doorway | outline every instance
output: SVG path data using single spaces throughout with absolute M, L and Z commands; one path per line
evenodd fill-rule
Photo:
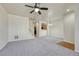
M 34 37 L 37 37 L 37 30 L 35 25 L 34 28 Z
M 38 37 L 47 36 L 48 32 L 48 26 L 47 22 L 43 21 L 39 21 L 39 22 L 32 23 L 34 24 L 33 29 L 33 33 L 34 37 Z

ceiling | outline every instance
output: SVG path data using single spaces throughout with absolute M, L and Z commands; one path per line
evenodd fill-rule
M 48 11 L 45 11 L 41 10 L 42 14 L 42 15 L 37 14 L 39 13 L 34 13 L 30 14 L 29 12 L 34 9 L 30 8 L 24 6 L 26 3 L 3 3 L 2 6 L 6 9 L 9 14 L 12 14 L 20 16 L 29 17 L 33 17 L 31 18 L 39 17 L 37 18 L 41 17 L 39 18 L 45 18 L 51 15 L 53 16 L 51 17 L 55 17 L 54 18 L 62 16 L 65 12 L 66 9 L 68 8 L 73 9 L 73 7 L 72 7 L 71 8 L 67 6 L 72 6 L 74 5 L 72 4 L 57 3 L 41 3 L 40 6 L 44 7 L 48 7 Z M 27 3 L 29 5 L 33 6 L 35 4 L 33 3 Z

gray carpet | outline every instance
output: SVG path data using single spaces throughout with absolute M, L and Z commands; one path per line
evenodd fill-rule
M 43 38 L 38 38 L 30 40 L 26 40 L 20 41 L 10 42 L 1 50 L 0 51 L 0 56 L 75 56 L 79 55 L 78 53 L 68 49 L 60 46 L 56 44 L 56 43 L 58 39 L 59 38 L 52 37 L 51 39 L 48 37 L 41 37 Z

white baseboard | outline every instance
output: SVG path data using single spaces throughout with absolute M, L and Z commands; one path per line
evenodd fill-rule
M 9 42 L 5 43 L 0 47 L 0 50 L 4 48 L 7 44 Z
M 26 39 L 20 39 L 14 40 L 16 39 L 12 40 L 7 41 L 9 42 L 13 42 L 17 41 L 28 40 L 35 39 L 33 38 L 30 38 Z
M 46 35 L 51 37 L 54 36 L 52 37 L 64 38 L 64 36 L 58 35 L 60 36 L 56 35 L 58 36 L 54 35 Z

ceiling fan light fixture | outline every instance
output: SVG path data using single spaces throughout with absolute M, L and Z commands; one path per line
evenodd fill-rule
M 39 8 L 35 8 L 35 12 L 38 12 L 39 10 Z
M 34 6 L 26 5 L 24 6 L 28 7 L 33 8 L 33 10 L 29 12 L 31 13 L 35 12 L 39 14 L 40 16 L 42 14 L 40 10 L 48 10 L 48 8 L 46 7 L 40 7 L 40 3 L 35 3 Z

